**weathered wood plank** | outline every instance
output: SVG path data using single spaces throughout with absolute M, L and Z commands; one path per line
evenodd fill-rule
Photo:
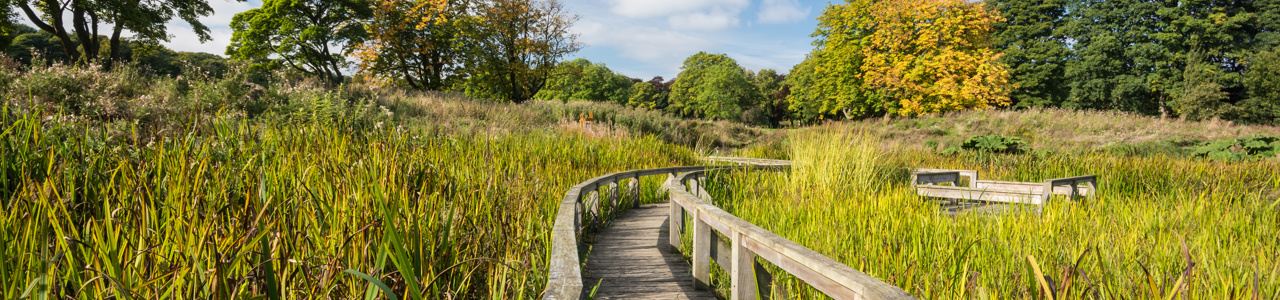
M 671 230 L 662 230 L 663 226 L 670 224 L 668 217 L 671 213 L 670 207 L 680 208 L 669 203 L 648 204 L 621 213 L 613 223 L 596 234 L 597 240 L 587 257 L 584 281 L 587 291 L 598 286 L 596 299 L 652 299 L 657 296 L 666 299 L 714 299 L 714 292 L 696 290 L 690 266 L 679 254 L 666 252 L 659 246 L 670 243 Z M 695 224 L 694 234 L 711 233 L 709 228 L 698 229 Z

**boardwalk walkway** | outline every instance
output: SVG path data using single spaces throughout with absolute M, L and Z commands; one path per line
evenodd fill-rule
M 665 251 L 668 235 L 666 222 L 670 201 L 645 205 L 626 211 L 609 226 L 596 234 L 597 240 L 587 258 L 587 270 L 583 275 L 584 289 L 588 291 L 599 283 L 595 299 L 716 299 L 711 291 L 694 289 L 690 266 L 679 254 Z

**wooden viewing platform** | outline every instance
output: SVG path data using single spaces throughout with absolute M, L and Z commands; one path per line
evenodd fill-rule
M 730 299 L 756 299 L 757 295 L 768 299 L 774 276 L 761 266 L 761 262 L 768 262 L 834 299 L 917 299 L 900 289 L 736 217 L 707 202 L 711 197 L 702 187 L 706 171 L 749 170 L 780 171 L 789 169 L 786 161 L 727 158 L 718 157 L 710 160 L 751 166 L 704 166 L 635 170 L 608 174 L 580 183 L 569 190 L 560 203 L 553 229 L 548 281 L 543 299 L 581 299 L 596 289 L 595 297 L 602 299 L 714 299 L 710 279 L 711 260 L 730 276 Z M 632 180 L 627 186 L 639 188 L 638 178 L 652 175 L 668 175 L 663 187 L 668 191 L 669 202 L 639 206 L 638 198 L 633 198 L 630 205 L 619 203 L 618 188 L 622 180 Z M 580 235 L 602 223 L 601 207 L 607 204 L 611 208 L 633 207 L 595 235 L 597 241 L 582 260 L 580 256 L 587 247 L 579 239 Z M 691 265 L 687 263 L 679 252 L 683 235 L 692 240 Z

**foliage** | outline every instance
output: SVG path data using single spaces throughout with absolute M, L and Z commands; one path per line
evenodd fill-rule
M 342 70 L 348 66 L 345 56 L 353 51 L 355 46 L 363 42 L 366 32 L 362 22 L 374 14 L 368 1 L 362 0 L 325 1 L 319 0 L 302 1 L 292 0 L 268 0 L 263 2 L 261 7 L 236 14 L 230 25 L 234 32 L 226 52 L 232 58 L 250 61 L 269 68 L 282 67 L 327 79 L 334 83 L 343 82 Z
M 1227 92 L 1223 91 L 1223 85 L 1215 81 L 1219 77 L 1215 74 L 1220 72 L 1219 68 L 1206 60 L 1202 55 L 1194 54 L 1187 56 L 1189 60 L 1184 70 L 1183 94 L 1170 103 L 1171 108 L 1184 119 L 1196 121 L 1222 116 L 1227 109 L 1228 104 L 1222 102 L 1227 99 Z
M 1006 64 L 1010 75 L 1010 81 L 1014 87 L 1009 95 L 1011 100 L 1017 107 L 1036 107 L 1057 106 L 1065 101 L 1069 91 L 1068 87 L 1062 80 L 1066 65 L 1071 53 L 1068 47 L 1066 38 L 1060 31 L 1066 21 L 1068 0 L 987 0 L 986 4 L 993 10 L 999 12 L 1004 21 L 993 23 L 993 46 L 1001 52 L 1000 62 Z
M 1231 161 L 1247 160 L 1268 159 L 1280 158 L 1280 137 L 1272 136 L 1255 136 L 1235 139 L 1229 139 L 1202 143 L 1194 149 L 1193 155 L 1197 157 L 1202 157 L 1214 160 Z
M 1259 52 L 1250 59 L 1248 64 L 1249 68 L 1244 77 L 1244 85 L 1248 92 L 1248 97 L 1237 105 L 1240 109 L 1239 118 L 1250 123 L 1280 125 L 1280 45 L 1272 50 Z
M 463 77 L 462 58 L 469 50 L 461 40 L 465 35 L 476 34 L 474 17 L 467 13 L 473 1 L 418 0 L 414 1 L 378 0 L 372 2 L 373 10 L 377 12 L 364 26 L 369 35 L 353 54 L 358 62 L 358 68 L 367 81 L 378 81 L 396 86 L 405 86 L 425 90 L 442 90 L 450 87 Z
M 998 153 L 1019 154 L 1027 152 L 1031 150 L 1028 144 L 1019 137 L 1006 137 L 996 134 L 986 135 L 974 136 L 967 139 L 961 144 L 961 149 Z
M 544 88 L 551 71 L 558 59 L 581 48 L 581 44 L 575 41 L 576 35 L 568 31 L 578 17 L 566 12 L 559 0 L 485 0 L 476 7 L 477 34 L 460 37 L 471 49 L 464 57 L 468 77 L 458 85 L 458 89 L 473 97 L 499 99 L 519 103 L 532 98 L 540 90 Z
M 630 87 L 631 94 L 628 98 L 627 102 L 627 106 L 649 109 L 660 109 L 665 107 L 667 93 L 659 89 L 649 82 L 637 82 Z
M 882 104 L 890 114 L 914 115 L 970 109 L 981 109 L 1009 104 L 1008 94 L 1010 89 L 1006 68 L 996 60 L 999 56 L 990 46 L 991 25 L 1000 20 L 999 15 L 988 10 L 982 5 L 959 0 L 903 1 L 881 1 L 871 6 L 871 14 L 877 17 L 876 29 L 863 40 L 865 46 L 860 50 L 864 57 L 861 76 L 869 88 L 877 89 L 891 100 Z
M 588 60 L 580 58 L 570 61 L 560 63 L 553 69 L 545 87 L 534 95 L 534 99 L 551 100 L 572 100 L 607 101 L 625 105 L 632 94 L 630 90 L 632 83 L 630 78 L 614 72 L 601 63 L 592 63 Z
M 999 21 L 999 16 L 978 4 L 949 0 L 911 1 L 858 1 L 829 5 L 819 18 L 819 26 L 815 34 L 817 48 L 790 75 L 796 79 L 791 88 L 790 106 L 806 118 L 843 114 L 845 118 L 855 118 L 883 112 L 902 115 L 914 115 L 1007 105 L 1009 92 L 1008 73 L 996 59 L 1000 56 L 991 49 L 989 39 L 993 22 Z
M 52 0 L 48 1 L 12 0 L 3 2 L 5 6 L 14 5 L 21 9 L 28 20 L 41 30 L 50 33 L 57 39 L 62 51 L 73 62 L 97 62 L 102 44 L 106 43 L 108 62 L 105 66 L 110 67 L 112 62 L 121 58 L 122 32 L 126 29 L 132 33 L 134 40 L 154 44 L 169 40 L 171 36 L 166 25 L 176 16 L 189 24 L 201 42 L 210 40 L 209 28 L 198 19 L 211 15 L 214 11 L 205 0 L 164 0 L 144 2 L 140 1 L 98 0 Z M 98 26 L 105 23 L 112 24 L 109 38 L 98 34 Z M 71 30 L 66 29 L 65 18 L 69 14 L 71 18 Z
M 756 86 L 749 81 L 746 75 L 746 70 L 739 66 L 735 60 L 724 54 L 710 54 L 703 51 L 686 58 L 669 95 L 666 111 L 683 116 L 702 117 L 738 121 L 742 119 L 742 113 L 764 101 Z

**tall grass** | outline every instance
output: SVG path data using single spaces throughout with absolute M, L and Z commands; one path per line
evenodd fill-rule
M 865 134 L 851 134 L 829 127 L 792 137 L 792 157 L 797 163 L 789 174 L 725 173 L 711 177 L 720 182 L 707 185 L 714 199 L 735 215 L 927 299 L 1280 299 L 1280 186 L 1280 161 L 1225 163 L 1161 156 L 1134 158 L 1091 153 L 1024 155 L 969 153 L 956 156 L 939 156 L 928 150 L 881 146 L 879 142 Z M 917 196 L 908 184 L 908 167 L 977 169 L 985 179 L 1027 181 L 1087 174 L 1099 174 L 1100 186 L 1097 196 L 1073 202 L 1061 197 L 1054 198 L 1042 211 L 1013 209 L 999 213 L 943 214 L 935 203 Z M 821 298 L 815 291 L 792 278 L 782 281 L 798 299 Z
M 108 123 L 70 122 L 56 113 L 15 110 L 5 104 L 0 125 L 0 298 L 61 299 L 370 299 L 393 293 L 400 299 L 536 298 L 545 284 L 547 252 L 555 208 L 567 187 L 600 174 L 629 169 L 693 164 L 691 151 L 653 138 L 592 138 L 551 130 L 536 130 L 507 134 L 446 134 L 429 126 L 403 126 L 352 117 L 276 120 L 249 119 L 238 113 L 196 117 L 184 130 L 147 140 L 134 126 L 124 133 L 112 133 Z

